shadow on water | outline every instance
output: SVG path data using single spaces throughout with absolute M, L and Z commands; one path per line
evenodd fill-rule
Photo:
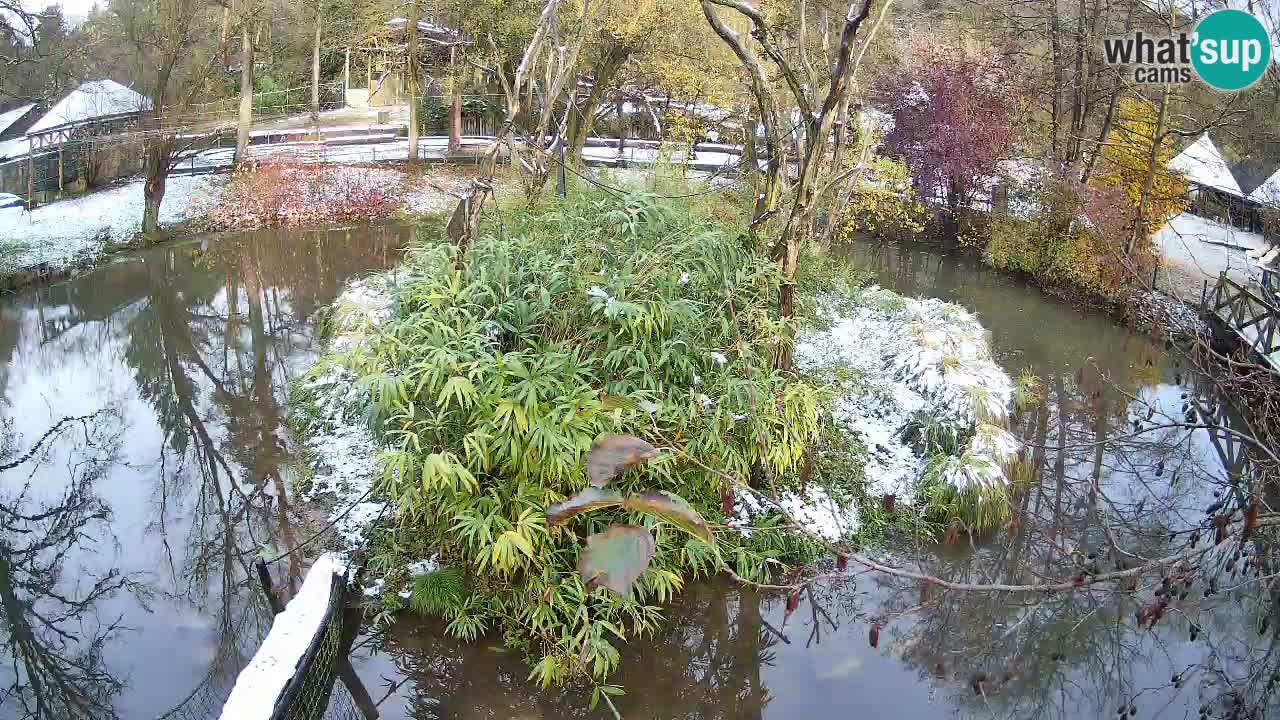
M 667 622 L 656 637 L 628 645 L 615 679 L 628 693 L 614 700 L 623 718 L 902 717 L 1096 718 L 1125 716 L 1193 718 L 1206 703 L 1217 717 L 1228 717 L 1232 690 L 1254 707 L 1267 703 L 1276 666 L 1274 633 L 1256 630 L 1271 606 L 1264 594 L 1231 589 L 1246 578 L 1227 550 L 1209 556 L 1206 570 L 1175 586 L 1170 608 L 1155 627 L 1137 627 L 1135 612 L 1154 598 L 1162 578 L 1142 577 L 1131 593 L 1109 583 L 1075 592 L 1036 596 L 948 591 L 907 579 L 865 574 L 806 593 L 798 610 L 788 615 L 783 598 L 720 583 L 693 584 L 666 614 Z M 1014 522 L 990 539 L 939 547 L 900 539 L 892 544 L 892 560 L 956 582 L 1021 584 L 1066 580 L 1081 572 L 1103 572 L 1176 553 L 1187 545 L 1228 474 L 1205 432 L 1173 428 L 1130 437 L 1134 428 L 1179 415 L 1196 379 L 1159 343 L 1117 325 L 1105 315 L 1080 311 L 975 263 L 919 248 L 863 245 L 852 249 L 857 264 L 871 271 L 879 284 L 912 296 L 938 297 L 973 309 L 991 332 L 997 356 L 1012 375 L 1028 367 L 1042 381 L 1043 403 L 1016 414 L 1016 431 L 1028 442 L 1035 478 L 1015 496 Z M 384 718 L 610 717 L 606 710 L 588 711 L 589 696 L 579 689 L 541 691 L 527 681 L 528 668 L 495 637 L 470 646 L 448 639 L 436 624 L 403 618 L 383 636 L 372 638 L 355 662 L 368 683 L 384 677 Z M 869 646 L 871 623 L 883 624 L 876 647 Z M 1243 554 L 1266 552 L 1265 541 L 1256 541 Z
M 72 280 L 0 300 L 0 494 L 0 718 L 214 718 L 230 685 L 271 621 L 260 592 L 248 590 L 249 565 L 263 546 L 280 551 L 292 547 L 300 518 L 290 498 L 291 463 L 284 425 L 286 384 L 313 360 L 318 349 L 319 311 L 336 297 L 347 277 L 394 264 L 410 230 L 377 227 L 319 232 L 269 231 L 226 235 L 132 254 Z M 304 565 L 291 555 L 274 572 L 293 584 L 299 582 Z M 56 425 L 61 417 L 86 418 Z

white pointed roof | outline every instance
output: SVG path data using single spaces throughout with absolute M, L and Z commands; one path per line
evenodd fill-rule
M 1280 169 L 1278 169 L 1252 192 L 1248 197 L 1250 200 L 1269 207 L 1280 207 Z
M 1219 190 L 1233 195 L 1244 196 L 1227 163 L 1206 132 L 1167 164 L 1169 168 L 1181 172 L 1190 183 Z
M 29 104 L 0 114 L 0 133 L 2 133 L 21 118 L 34 107 L 34 104 Z
M 85 122 L 96 119 L 137 112 L 150 108 L 150 103 L 145 97 L 133 90 L 111 80 L 85 82 L 57 103 L 26 132 L 32 134 L 65 125 Z

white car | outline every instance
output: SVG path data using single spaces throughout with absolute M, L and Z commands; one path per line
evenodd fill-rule
M 7 193 L 0 193 L 0 209 L 9 208 L 20 208 L 25 205 L 25 201 L 19 196 Z

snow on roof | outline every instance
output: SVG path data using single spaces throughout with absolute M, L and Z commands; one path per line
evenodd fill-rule
M 30 149 L 30 140 L 25 137 L 20 137 L 5 141 L 0 141 L 0 161 L 11 159 L 26 155 Z
M 426 39 L 441 44 L 465 43 L 465 38 L 460 32 L 436 23 L 427 19 L 418 19 L 419 34 Z M 396 17 L 387 21 L 385 25 L 398 28 L 407 24 L 407 19 L 402 17 Z
M 1196 141 L 1185 149 L 1168 163 L 1169 168 L 1181 172 L 1191 184 L 1216 189 L 1234 195 L 1244 197 L 1242 192 L 1226 161 L 1207 134 L 1201 135 Z
M 270 631 L 248 665 L 243 669 L 222 709 L 221 720 L 247 720 L 270 717 L 278 697 L 288 683 L 317 633 L 328 610 L 333 575 L 346 572 L 345 564 L 330 552 L 319 557 L 309 571 L 298 594 L 289 602 L 284 611 L 275 617 Z
M 1269 207 L 1280 207 L 1280 169 L 1278 169 L 1260 185 L 1249 194 L 1248 199 Z
M 150 108 L 150 103 L 145 97 L 133 90 L 111 80 L 85 82 L 57 103 L 26 132 L 32 134 L 58 127 L 108 117 L 142 111 Z
M 0 133 L 2 133 L 14 123 L 20 119 L 36 105 L 29 104 L 4 113 L 0 113 Z

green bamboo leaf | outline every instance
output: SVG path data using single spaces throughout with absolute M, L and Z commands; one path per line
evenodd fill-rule
M 667 492 L 646 492 L 627 497 L 623 504 L 626 509 L 654 516 L 663 521 L 674 525 L 709 544 L 714 542 L 711 530 L 703 517 L 683 497 Z
M 638 411 L 640 406 L 633 400 L 624 396 L 605 394 L 600 397 L 601 407 L 606 411 L 611 411 L 617 409 L 624 409 Z
M 585 583 L 602 585 L 620 595 L 627 595 L 632 585 L 647 568 L 655 553 L 655 542 L 651 534 L 643 528 L 634 526 L 613 525 L 605 532 L 592 535 L 587 538 L 587 547 L 580 553 L 578 570 Z
M 587 473 L 591 486 L 604 487 L 612 478 L 631 467 L 656 457 L 658 453 L 657 449 L 647 442 L 632 435 L 607 435 L 596 442 L 588 453 L 586 461 Z
M 601 508 L 622 505 L 625 500 L 620 493 L 589 485 L 587 488 L 566 500 L 549 505 L 546 512 L 547 521 L 549 525 L 558 525 L 581 513 Z
M 534 559 L 534 550 L 530 542 L 514 530 L 507 530 L 499 537 L 512 544 L 532 560 Z

